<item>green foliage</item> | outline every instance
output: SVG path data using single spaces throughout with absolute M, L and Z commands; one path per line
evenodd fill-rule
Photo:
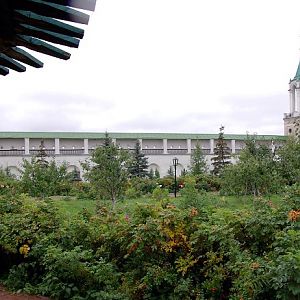
M 170 193 L 171 192 L 174 191 L 174 175 L 173 177 L 168 175 L 164 177 L 159 180 L 158 181 L 159 185 L 163 188 L 168 189 Z
M 181 193 L 180 206 L 184 208 L 193 207 L 194 207 L 198 208 L 200 205 L 199 196 L 200 196 L 197 189 L 196 188 L 196 179 L 193 177 L 187 177 L 186 175 L 185 180 L 184 188 L 182 190 L 181 188 Z
M 216 145 L 214 149 L 214 155 L 211 160 L 212 160 L 213 169 L 212 173 L 217 176 L 221 174 L 224 167 L 230 164 L 230 159 L 231 155 L 230 154 L 230 150 L 226 143 L 224 139 L 224 126 L 221 126 L 218 139 L 217 140 Z
M 101 198 L 105 200 L 111 200 L 113 207 L 114 207 L 117 200 L 123 197 L 125 193 L 128 175 L 127 169 L 129 161 L 129 153 L 115 145 L 107 135 L 104 145 L 96 148 L 93 152 L 90 160 L 82 164 L 86 172 L 85 176 L 96 190 Z
M 141 192 L 134 187 L 130 187 L 126 189 L 125 193 L 125 197 L 128 199 L 135 199 L 141 197 Z
M 149 165 L 148 164 L 148 158 L 144 155 L 146 154 L 142 153 L 141 146 L 139 140 L 137 140 L 135 146 L 134 150 L 131 156 L 131 160 L 129 164 L 128 170 L 131 177 L 135 177 L 144 178 L 148 176 L 148 169 Z
M 152 194 L 152 198 L 158 201 L 165 199 L 167 199 L 169 195 L 169 191 L 167 189 L 163 188 L 162 188 L 159 186 L 158 186 L 153 190 Z
M 274 245 L 276 249 L 272 256 L 273 260 L 270 268 L 271 272 L 272 280 L 274 283 L 275 290 L 277 291 L 277 298 L 285 300 L 294 299 L 299 299 L 300 295 L 300 249 L 300 236 L 299 225 L 298 228 L 289 230 L 285 232 L 281 232 L 278 236 Z
M 54 160 L 46 163 L 45 161 L 37 157 L 33 157 L 30 161 L 23 159 L 23 168 L 21 178 L 21 187 L 22 191 L 34 197 L 40 197 L 42 198 L 55 195 L 66 195 L 70 192 L 71 188 L 71 181 L 70 174 L 67 173 L 67 165 L 63 164 L 59 166 L 57 166 Z
M 104 203 L 99 204 L 97 214 L 85 211 L 68 218 L 57 210 L 53 202 L 25 198 L 0 198 L 0 275 L 7 287 L 16 290 L 44 295 L 56 299 L 176 299 L 298 299 L 300 294 L 299 288 L 300 252 L 300 230 L 299 187 L 295 186 L 288 189 L 286 198 L 276 204 L 257 197 L 250 208 L 234 209 L 206 206 L 204 202 L 206 194 L 199 195 L 195 189 L 196 181 L 194 177 L 186 177 L 182 196 L 175 201 L 181 201 L 184 197 L 189 205 L 179 207 L 169 202 L 153 200 L 147 204 L 138 203 L 124 213 L 123 206 L 112 211 Z M 190 205 L 194 198 L 198 206 Z
M 196 187 L 198 191 L 215 192 L 220 190 L 221 183 L 221 179 L 217 176 L 216 176 L 209 174 L 202 174 L 195 177 L 196 183 Z
M 150 179 L 154 179 L 154 170 L 151 168 L 149 172 L 148 176 Z
M 17 193 L 18 193 L 19 188 L 17 180 L 12 177 L 7 170 L 0 169 L 0 196 L 3 195 L 14 195 Z
M 155 171 L 151 168 L 149 172 L 148 177 L 151 179 L 160 179 L 160 174 L 157 168 L 156 167 Z
M 126 197 L 129 198 L 135 198 L 140 197 L 143 195 L 152 194 L 153 190 L 157 187 L 157 181 L 154 179 L 146 178 L 142 178 L 134 177 L 136 178 L 131 178 L 128 183 L 128 186 L 126 192 Z M 131 189 L 130 193 L 133 193 L 131 197 L 128 193 L 128 190 Z
M 197 143 L 191 155 L 190 164 L 190 171 L 192 175 L 197 176 L 202 174 L 206 172 L 207 170 L 207 165 L 204 154 L 203 153 L 201 147 L 199 143 Z
M 172 166 L 171 165 L 167 171 L 167 175 L 171 177 L 174 177 L 174 170 Z
M 285 184 L 290 185 L 300 182 L 300 144 L 299 139 L 295 139 L 290 137 L 286 143 L 276 152 L 277 158 L 278 169 L 279 173 L 283 180 Z
M 71 187 L 70 195 L 74 196 L 81 200 L 96 200 L 98 195 L 96 190 L 93 185 L 89 182 L 76 181 L 72 183 L 72 189 Z
M 252 194 L 256 196 L 279 192 L 282 186 L 281 179 L 277 171 L 276 162 L 270 149 L 266 146 L 257 144 L 255 139 L 249 138 L 246 142 L 246 147 L 240 154 L 239 160 L 237 164 L 228 166 L 223 173 L 222 193 L 239 195 L 248 194 Z
M 156 168 L 154 172 L 154 178 L 159 179 L 160 178 L 160 174 L 157 168 Z

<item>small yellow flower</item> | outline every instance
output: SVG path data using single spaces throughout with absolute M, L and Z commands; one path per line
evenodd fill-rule
M 27 257 L 30 250 L 30 249 L 29 245 L 25 244 L 19 248 L 20 255 L 21 254 L 25 256 L 23 257 Z

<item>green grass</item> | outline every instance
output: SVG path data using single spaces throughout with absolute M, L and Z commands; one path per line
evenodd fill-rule
M 73 197 L 51 197 L 52 200 L 54 204 L 59 210 L 60 211 L 67 215 L 72 216 L 73 216 L 82 211 L 85 209 L 92 213 L 95 213 L 96 204 L 96 200 L 80 200 Z
M 221 196 L 216 193 L 207 193 L 199 196 L 200 205 L 203 205 L 203 207 L 224 208 L 232 209 L 233 210 L 250 208 L 254 206 L 255 202 L 261 200 L 271 201 L 274 205 L 279 204 L 282 200 L 282 196 L 278 195 L 273 195 L 269 197 L 258 198 L 251 196 Z M 73 197 L 52 197 L 51 199 L 57 208 L 64 214 L 69 217 L 71 217 L 79 213 L 85 209 L 93 214 L 96 210 L 97 201 L 93 200 L 80 200 Z M 118 202 L 116 206 L 116 210 L 121 211 L 125 214 L 133 211 L 136 205 L 144 203 L 147 204 L 155 203 L 155 200 L 150 197 L 143 197 L 135 199 L 126 199 Z M 182 199 L 180 196 L 177 199 L 169 197 L 170 203 L 177 205 L 179 205 Z M 109 206 L 111 202 L 107 201 L 105 205 Z

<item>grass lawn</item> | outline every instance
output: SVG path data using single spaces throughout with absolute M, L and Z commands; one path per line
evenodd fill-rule
M 282 196 L 278 195 L 273 195 L 269 197 L 259 198 L 251 196 L 221 196 L 216 193 L 208 193 L 204 195 L 199 195 L 199 202 L 203 204 L 203 208 L 209 206 L 217 209 L 220 208 L 228 208 L 233 210 L 253 207 L 254 203 L 260 199 L 271 201 L 275 205 L 281 201 L 282 201 Z M 70 217 L 75 215 L 85 209 L 92 213 L 95 213 L 97 201 L 93 200 L 80 200 L 73 197 L 51 197 L 52 201 L 59 210 Z M 143 198 L 131 199 L 126 199 L 118 202 L 116 206 L 117 210 L 127 213 L 131 212 L 137 204 L 145 203 L 150 204 L 156 201 L 150 197 L 141 197 Z M 169 198 L 170 202 L 176 205 L 179 205 L 182 198 L 180 196 L 177 198 Z M 106 204 L 110 205 L 109 200 Z
M 95 213 L 96 201 L 92 200 L 81 200 L 77 199 L 74 197 L 51 197 L 52 200 L 55 205 L 60 211 L 65 213 L 67 215 L 72 216 L 80 212 L 84 209 L 86 209 L 92 213 Z

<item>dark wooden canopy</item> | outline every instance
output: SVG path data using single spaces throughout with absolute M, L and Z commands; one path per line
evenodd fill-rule
M 62 59 L 66 60 L 70 58 L 70 54 L 52 44 L 58 44 L 70 47 L 78 47 L 80 39 L 82 39 L 84 34 L 84 30 L 61 21 L 60 20 L 84 24 L 88 24 L 90 16 L 80 10 L 85 10 L 94 11 L 97 0 L 0 0 L 0 75 L 7 75 L 10 69 L 20 72 L 26 71 L 25 64 L 38 68 L 43 67 L 43 63 L 23 49 L 24 47 L 38 52 Z

